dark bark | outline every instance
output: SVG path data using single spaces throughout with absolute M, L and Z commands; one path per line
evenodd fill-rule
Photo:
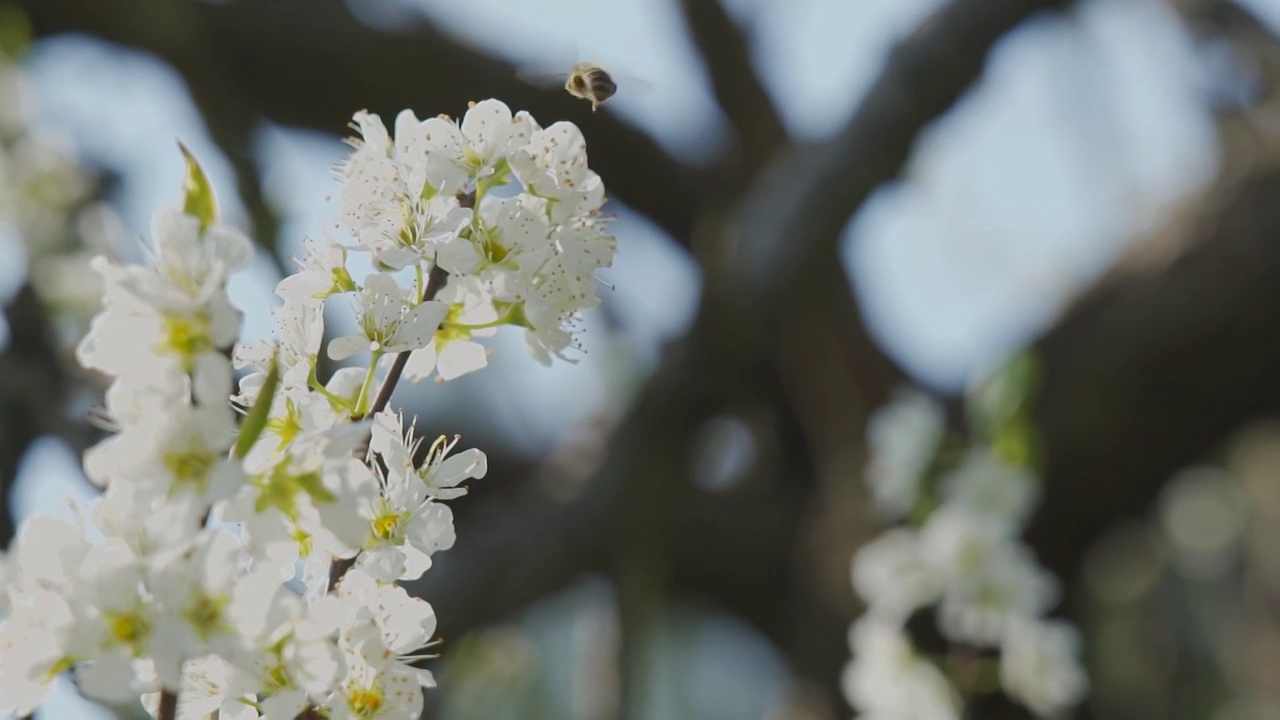
M 1045 367 L 1044 385 L 1036 404 L 1036 418 L 1044 440 L 1047 493 L 1043 507 L 1031 527 L 1030 538 L 1047 564 L 1069 581 L 1076 579 L 1084 553 L 1094 539 L 1121 519 L 1145 512 L 1167 478 L 1181 467 L 1208 457 L 1225 438 L 1247 421 L 1275 409 L 1280 402 L 1280 334 L 1275 330 L 1280 304 L 1280 166 L 1270 167 L 1209 195 L 1187 219 L 1168 228 L 1165 236 L 1152 239 L 1164 252 L 1139 254 L 1083 299 L 1036 345 Z

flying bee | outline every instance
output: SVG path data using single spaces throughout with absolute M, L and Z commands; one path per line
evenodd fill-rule
M 591 102 L 593 112 L 597 110 L 599 106 L 614 96 L 617 90 L 617 85 L 613 78 L 604 68 L 589 62 L 583 62 L 575 65 L 566 80 L 564 86 L 566 91 L 574 96 Z
M 539 85 L 546 85 L 563 80 L 563 87 L 570 95 L 591 102 L 593 112 L 617 93 L 619 79 L 630 89 L 646 90 L 651 88 L 645 81 L 628 76 L 616 76 L 594 62 L 578 62 L 567 75 L 563 73 L 521 73 L 522 78 Z

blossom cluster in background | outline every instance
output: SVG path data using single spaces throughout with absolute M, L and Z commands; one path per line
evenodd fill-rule
M 165 717 L 290 718 L 312 711 L 331 718 L 416 717 L 434 680 L 426 668 L 437 621 L 429 603 L 409 596 L 396 582 L 418 579 L 455 540 L 451 510 L 443 503 L 465 494 L 463 482 L 486 475 L 486 457 L 478 449 L 457 450 L 458 437 L 425 438 L 388 404 L 397 379 L 455 378 L 485 366 L 486 350 L 476 341 L 509 324 L 522 329 L 531 353 L 544 363 L 573 351 L 581 313 L 597 304 L 595 270 L 610 265 L 617 243 L 604 232 L 602 181 L 588 169 L 581 133 L 568 122 L 541 128 L 532 118 L 491 99 L 473 106 L 460 121 L 399 114 L 392 136 L 374 114 L 355 115 L 361 136 L 343 167 L 339 224 L 356 242 L 309 241 L 298 272 L 279 282 L 278 338 L 232 349 L 242 318 L 227 296 L 226 279 L 252 257 L 251 241 L 219 221 L 207 179 L 190 155 L 183 204 L 157 215 L 149 263 L 126 266 L 101 258 L 92 263 L 104 286 L 103 309 L 76 350 L 80 363 L 113 379 L 104 403 L 114 434 L 85 453 L 85 472 L 105 490 L 72 524 L 45 516 L 24 521 L 13 551 L 8 616 L 0 626 L 0 708 L 28 714 L 44 700 L 56 676 L 70 670 L 83 695 L 115 704 L 141 701 L 154 714 Z M 355 313 L 355 333 L 326 340 L 325 306 Z M 352 252 L 371 253 L 377 272 L 353 279 L 345 262 Z M 335 360 L 368 359 L 319 378 L 321 353 Z
M 1082 701 L 1089 683 L 1079 663 L 1080 637 L 1070 624 L 1044 617 L 1059 601 L 1059 581 L 1037 563 L 1032 551 L 1019 539 L 1038 501 L 1039 480 L 1027 463 L 1011 462 L 999 436 L 988 442 L 956 441 L 947 434 L 944 407 L 916 390 L 904 390 L 869 419 L 868 440 L 871 457 L 866 476 L 877 508 L 889 520 L 902 521 L 859 549 L 852 562 L 852 581 L 868 610 L 848 631 L 852 657 L 843 677 L 844 693 L 853 707 L 868 717 L 935 719 L 960 718 L 965 702 L 973 695 L 999 689 L 1041 717 L 1052 717 Z M 934 657 L 918 648 L 906 626 L 924 610 L 947 647 Z
M 25 254 L 29 282 L 43 304 L 56 315 L 68 344 L 80 338 L 93 314 L 100 308 L 102 285 L 89 266 L 95 255 L 117 256 L 124 232 L 117 214 L 106 204 L 94 199 L 95 181 L 65 142 L 31 122 L 28 83 L 19 66 L 0 53 L 0 237 L 13 242 L 5 251 Z

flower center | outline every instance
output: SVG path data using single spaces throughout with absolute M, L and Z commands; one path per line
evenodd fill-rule
M 165 339 L 158 350 L 173 354 L 181 358 L 185 370 L 190 371 L 194 359 L 204 352 L 214 348 L 208 319 L 199 315 L 174 315 L 166 314 L 164 318 Z
M 383 700 L 382 695 L 377 689 L 370 688 L 368 689 L 355 689 L 348 695 L 348 706 L 356 716 L 363 718 L 373 718 L 380 708 Z
M 373 520 L 371 524 L 374 536 L 383 541 L 393 541 L 399 537 L 401 518 L 399 513 L 390 512 L 386 512 Z
M 198 593 L 189 606 L 184 610 L 184 618 L 194 627 L 201 638 L 207 640 L 210 636 L 221 628 L 222 612 L 229 599 L 224 596 L 210 596 L 203 593 Z
M 136 654 L 140 652 L 142 643 L 150 633 L 151 627 L 147 619 L 137 612 L 126 612 L 124 613 L 108 613 L 104 614 L 108 630 L 112 638 L 133 650 Z
M 217 461 L 216 456 L 206 450 L 200 449 L 191 449 L 184 452 L 167 453 L 164 457 L 164 464 L 172 475 L 176 484 L 184 484 L 193 486 L 197 491 L 203 491 L 206 480 L 212 471 Z

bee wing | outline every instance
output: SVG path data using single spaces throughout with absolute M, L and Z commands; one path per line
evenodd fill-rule
M 562 72 L 549 72 L 544 70 L 530 69 L 522 69 L 517 72 L 517 77 L 524 82 L 535 87 L 546 88 L 554 88 L 562 86 L 568 77 L 568 73 Z
M 623 74 L 611 74 L 611 75 L 618 87 L 618 93 L 629 95 L 643 95 L 651 93 L 655 89 L 652 83 L 642 78 L 633 75 Z

